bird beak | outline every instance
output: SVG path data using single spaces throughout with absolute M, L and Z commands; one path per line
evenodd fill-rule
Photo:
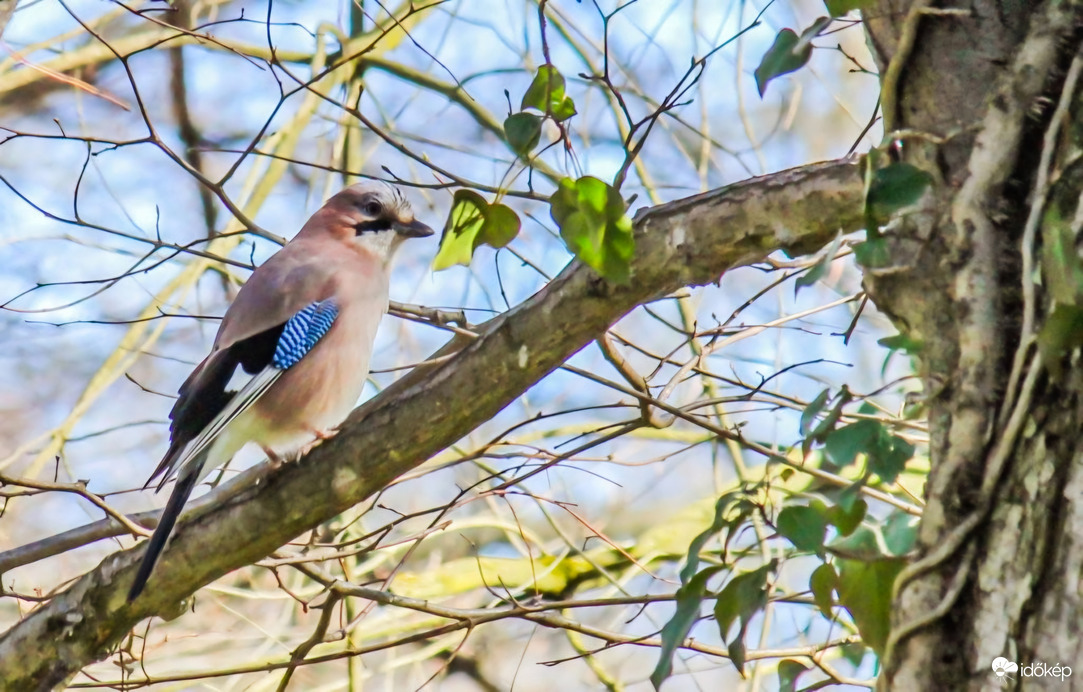
M 418 238 L 432 236 L 434 233 L 433 229 L 421 222 L 415 219 L 407 223 L 397 221 L 392 224 L 392 228 L 398 234 L 407 238 Z

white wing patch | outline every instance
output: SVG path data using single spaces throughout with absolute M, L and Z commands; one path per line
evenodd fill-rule
M 260 398 L 284 371 L 274 367 L 267 367 L 252 377 L 237 394 L 233 396 L 219 414 L 208 423 L 200 433 L 187 444 L 183 452 L 164 474 L 162 484 L 172 477 L 175 472 L 180 473 L 210 447 L 218 435 L 234 420 Z

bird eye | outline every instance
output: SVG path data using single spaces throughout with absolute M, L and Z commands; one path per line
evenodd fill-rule
M 382 206 L 379 202 L 373 201 L 368 201 L 361 208 L 366 215 L 374 218 L 379 216 L 382 211 Z

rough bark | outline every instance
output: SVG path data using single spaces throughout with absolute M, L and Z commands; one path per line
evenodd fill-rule
M 901 156 L 941 179 L 921 210 L 892 228 L 893 267 L 866 273 L 866 283 L 877 306 L 894 317 L 899 327 L 924 343 L 922 367 L 930 419 L 932 466 L 919 538 L 918 556 L 897 582 L 893 626 L 880 685 L 884 689 L 981 689 L 998 684 L 990 663 L 1001 655 L 1022 665 L 1033 661 L 1083 667 L 1079 575 L 1083 557 L 1083 469 L 1079 442 L 1083 381 L 1074 368 L 1060 378 L 1050 377 L 1039 363 L 1024 315 L 1028 300 L 1041 320 L 1040 290 L 1028 298 L 1020 286 L 1035 274 L 1024 272 L 1024 245 L 1032 257 L 1038 249 L 1023 231 L 1039 177 L 1042 140 L 1082 35 L 1083 13 L 1079 3 L 976 1 L 938 4 L 886 0 L 866 13 L 867 29 L 884 77 L 885 104 L 899 106 L 885 116 L 895 129 L 909 130 Z M 1061 679 L 1026 677 L 1012 674 L 1018 687 L 1066 686 Z
M 142 553 L 142 546 L 115 554 L 0 637 L 0 689 L 46 690 L 62 684 L 88 663 L 101 658 L 144 617 L 177 613 L 179 603 L 202 586 L 232 570 L 265 557 L 286 542 L 355 505 L 490 418 L 634 307 L 684 286 L 714 282 L 726 269 L 753 262 L 780 248 L 804 254 L 824 245 L 839 231 L 852 231 L 862 226 L 862 184 L 855 162 L 841 161 L 795 169 L 647 210 L 636 217 L 637 248 L 630 285 L 610 286 L 585 267 L 573 263 L 539 293 L 521 305 L 479 327 L 480 338 L 449 345 L 458 355 L 441 365 L 417 369 L 351 415 L 339 435 L 317 447 L 300 462 L 275 469 L 256 467 L 215 492 L 215 498 L 184 515 L 143 596 L 128 605 L 126 594 Z

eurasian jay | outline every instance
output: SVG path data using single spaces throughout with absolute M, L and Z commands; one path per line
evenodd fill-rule
M 129 603 L 140 595 L 183 507 L 195 485 L 214 469 L 228 462 L 247 442 L 255 442 L 274 460 L 289 456 L 324 438 L 345 419 L 363 390 L 377 328 L 389 302 L 389 266 L 393 255 L 405 238 L 431 236 L 434 230 L 415 219 L 411 206 L 398 189 L 381 182 L 364 182 L 347 188 L 332 197 L 312 216 L 295 237 L 251 275 L 224 316 L 210 353 L 183 383 L 171 414 L 171 445 L 147 484 L 161 476 L 158 491 L 176 474 L 177 481 L 154 532 L 128 596 Z M 252 377 L 236 391 L 230 391 L 242 372 Z

